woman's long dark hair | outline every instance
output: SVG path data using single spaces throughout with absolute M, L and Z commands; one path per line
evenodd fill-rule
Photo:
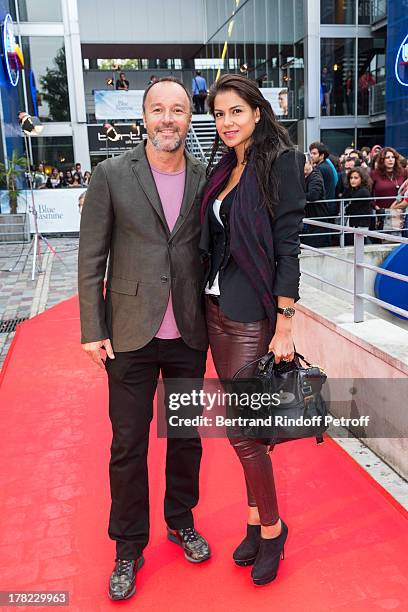
M 278 156 L 285 150 L 293 148 L 293 145 L 285 128 L 278 122 L 270 104 L 263 96 L 256 83 L 248 78 L 238 74 L 225 74 L 211 86 L 207 100 L 210 112 L 214 115 L 214 104 L 215 98 L 220 92 L 233 91 L 245 101 L 253 110 L 259 108 L 260 118 L 252 135 L 252 143 L 245 153 L 246 161 L 251 154 L 259 189 L 262 203 L 266 205 L 273 214 L 273 207 L 278 198 L 278 187 L 277 180 L 272 168 Z M 211 172 L 218 151 L 226 152 L 228 151 L 217 133 L 214 141 L 210 158 L 207 168 L 207 177 Z

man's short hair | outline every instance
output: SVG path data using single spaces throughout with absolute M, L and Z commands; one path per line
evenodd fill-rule
M 177 78 L 172 76 L 166 76 L 158 79 L 154 82 L 149 84 L 145 90 L 143 95 L 142 106 L 143 112 L 145 112 L 145 102 L 147 95 L 151 89 L 153 87 L 159 83 L 166 82 L 170 82 L 175 83 L 181 86 L 185 92 L 188 98 L 190 107 L 191 113 L 193 109 L 193 105 L 190 93 L 189 92 L 183 82 Z
M 319 153 L 319 155 L 323 154 L 324 156 L 324 160 L 325 158 L 326 160 L 330 153 L 328 147 L 323 143 L 319 142 L 315 142 L 309 145 L 309 151 L 312 151 L 312 149 L 317 149 Z

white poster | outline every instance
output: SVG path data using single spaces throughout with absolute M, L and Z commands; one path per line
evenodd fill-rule
M 260 88 L 260 90 L 263 95 L 270 103 L 275 114 L 279 116 L 288 116 L 288 88 Z
M 58 189 L 39 189 L 33 191 L 35 207 L 37 211 L 38 232 L 46 234 L 72 232 L 79 232 L 80 218 L 78 203 L 79 196 L 86 191 L 86 188 L 62 188 Z M 25 191 L 20 194 L 18 205 L 18 212 L 26 212 L 30 213 L 30 228 L 31 234 L 35 232 L 34 216 L 32 213 L 31 195 L 30 191 Z
M 144 90 L 115 91 L 103 90 L 94 90 L 95 112 L 96 120 L 134 120 L 142 117 L 142 103 Z

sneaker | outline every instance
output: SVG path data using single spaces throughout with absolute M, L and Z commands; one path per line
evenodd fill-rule
M 169 540 L 181 546 L 184 550 L 185 558 L 189 561 L 195 563 L 200 563 L 210 558 L 211 554 L 209 545 L 205 538 L 198 533 L 193 527 L 187 527 L 182 529 L 174 530 L 167 528 L 167 536 Z

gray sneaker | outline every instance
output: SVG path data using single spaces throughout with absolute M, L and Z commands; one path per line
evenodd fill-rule
M 192 563 L 199 563 L 209 559 L 211 555 L 210 548 L 208 543 L 203 536 L 202 536 L 196 531 L 194 527 L 187 527 L 182 529 L 174 530 L 167 528 L 168 533 L 167 536 L 169 540 L 181 546 L 184 550 L 185 558 Z

